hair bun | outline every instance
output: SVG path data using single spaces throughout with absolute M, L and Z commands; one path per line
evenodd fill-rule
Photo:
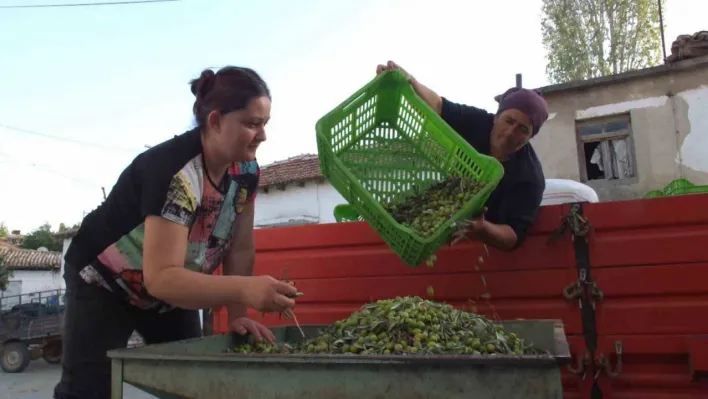
M 209 90 L 213 87 L 216 75 L 215 72 L 209 69 L 206 69 L 201 73 L 199 78 L 192 81 L 191 84 L 191 92 L 197 97 L 204 97 Z

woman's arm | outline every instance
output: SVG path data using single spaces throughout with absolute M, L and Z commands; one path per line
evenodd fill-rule
M 143 255 L 143 272 L 145 285 L 149 293 L 153 296 L 175 306 L 187 309 L 200 309 L 221 306 L 228 303 L 242 303 L 248 301 L 248 294 L 249 282 L 247 277 L 239 276 L 214 276 L 192 271 L 184 268 L 184 262 L 187 246 L 188 228 L 159 216 L 148 216 L 145 221 L 145 233 Z
M 478 231 L 477 236 L 482 242 L 504 252 L 510 252 L 515 249 L 517 242 L 517 234 L 511 226 L 504 224 L 495 224 L 485 220 L 483 223 L 483 227 Z
M 506 194 L 502 201 L 501 216 L 494 223 L 485 219 L 476 236 L 482 241 L 500 250 L 510 252 L 516 250 L 524 242 L 529 231 L 535 222 L 542 198 L 545 185 L 541 175 L 538 182 L 531 182 L 519 184 Z
M 482 135 L 488 135 L 491 131 L 494 119 L 494 115 L 482 109 L 466 105 L 453 102 L 439 95 L 434 91 L 421 83 L 414 77 L 394 62 L 390 61 L 385 65 L 378 65 L 377 70 L 377 74 L 381 73 L 388 70 L 398 70 L 406 76 L 412 87 L 418 96 L 424 101 L 447 123 L 461 136 L 471 144 L 476 147 L 477 143 L 476 136 Z
M 229 276 L 252 276 L 255 259 L 254 233 L 253 228 L 254 222 L 255 202 L 250 200 L 244 207 L 243 211 L 239 215 L 230 247 L 225 257 L 223 264 L 224 275 Z M 247 307 L 241 303 L 234 302 L 227 305 L 227 311 L 229 324 L 237 318 L 246 316 Z

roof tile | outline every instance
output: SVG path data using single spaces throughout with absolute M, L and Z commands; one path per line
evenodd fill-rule
M 322 178 L 323 176 L 320 169 L 318 156 L 313 154 L 305 154 L 289 158 L 285 160 L 272 163 L 261 167 L 259 186 L 264 187 L 300 181 L 304 181 Z
M 15 249 L 2 246 L 0 249 L 0 258 L 2 258 L 0 265 L 4 266 L 11 270 L 57 270 L 61 268 L 61 252 L 40 251 L 25 249 Z

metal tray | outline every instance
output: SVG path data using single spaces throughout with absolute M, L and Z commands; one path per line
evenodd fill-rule
M 551 352 L 551 356 L 400 356 L 243 354 L 224 353 L 226 349 L 234 347 L 247 338 L 229 334 L 141 347 L 109 351 L 108 355 L 112 360 L 112 399 L 122 399 L 123 381 L 163 399 L 188 398 L 237 398 L 241 399 L 330 398 L 342 399 L 395 398 L 457 399 L 473 397 L 477 399 L 512 398 L 537 399 L 562 398 L 560 365 L 570 362 L 570 355 L 562 324 L 555 320 L 516 320 L 501 322 L 507 331 L 534 343 L 537 348 Z M 296 342 L 302 338 L 295 326 L 272 329 L 281 342 Z M 304 326 L 305 334 L 312 337 L 323 326 Z

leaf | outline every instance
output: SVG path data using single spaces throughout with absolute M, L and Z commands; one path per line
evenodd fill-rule
M 661 42 L 659 20 L 659 6 L 657 0 L 543 0 L 541 25 L 543 44 L 547 52 L 547 76 L 551 83 L 562 83 L 575 80 L 584 80 L 658 65 L 661 61 Z
M 12 272 L 3 262 L 3 258 L 4 257 L 0 256 L 0 291 L 4 291 L 8 289 L 9 281 L 12 276 Z

